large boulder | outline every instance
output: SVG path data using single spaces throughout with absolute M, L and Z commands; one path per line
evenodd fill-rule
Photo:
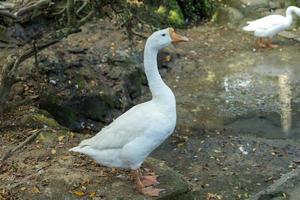
M 230 26 L 234 25 L 232 26 L 238 25 L 241 19 L 242 20 L 244 16 L 243 15 L 238 9 L 231 7 L 222 7 L 217 10 L 219 11 L 217 11 L 214 19 L 217 23 L 222 24 L 228 24 L 226 25 Z

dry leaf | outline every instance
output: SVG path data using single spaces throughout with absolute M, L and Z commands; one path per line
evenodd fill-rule
M 166 63 L 167 62 L 170 62 L 172 58 L 170 55 L 167 55 L 165 58 Z
M 59 136 L 58 139 L 59 143 L 60 142 L 66 137 L 64 136 Z
M 33 192 L 31 193 L 40 193 L 40 191 L 37 187 L 33 187 L 31 191 Z
M 94 197 L 96 196 L 96 192 L 90 192 L 89 197 L 93 198 Z
M 66 160 L 70 159 L 71 156 L 64 156 L 63 155 L 62 160 Z
M 20 190 L 22 191 L 24 191 L 28 188 L 24 187 L 21 187 Z
M 51 152 L 52 155 L 56 154 L 56 150 L 54 149 L 52 149 Z
M 76 191 L 72 193 L 76 194 L 74 195 L 81 197 L 85 195 L 85 193 L 81 191 Z

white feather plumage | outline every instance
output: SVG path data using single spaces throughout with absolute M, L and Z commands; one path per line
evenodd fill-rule
M 165 29 L 153 33 L 148 39 L 145 47 L 144 56 L 144 60 L 145 70 L 151 92 L 153 97 L 150 101 L 134 106 L 115 120 L 108 126 L 104 128 L 97 134 L 93 137 L 82 141 L 77 147 L 70 149 L 72 151 L 86 154 L 105 166 L 111 167 L 128 168 L 133 170 L 138 169 L 148 155 L 166 139 L 174 130 L 176 122 L 176 105 L 174 95 L 168 86 L 162 80 L 157 68 L 157 56 L 158 50 L 172 43 L 169 29 Z
M 247 26 L 243 27 L 243 30 L 248 31 L 252 31 L 256 37 L 267 37 L 271 38 L 278 33 L 290 27 L 293 21 L 292 13 L 294 13 L 300 16 L 300 8 L 293 6 L 291 6 L 287 8 L 286 12 L 286 16 L 276 15 L 271 15 L 252 21 L 247 22 Z

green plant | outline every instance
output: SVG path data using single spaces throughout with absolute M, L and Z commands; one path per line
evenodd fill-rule
M 214 13 L 217 7 L 219 1 L 215 0 L 186 0 L 177 0 L 179 6 L 180 6 L 185 18 L 189 20 L 189 21 L 196 22 L 205 19 L 209 19 Z

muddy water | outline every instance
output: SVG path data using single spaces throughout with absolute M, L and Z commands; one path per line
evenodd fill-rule
M 205 199 L 208 193 L 220 194 L 224 199 L 245 199 L 268 186 L 282 175 L 298 165 L 293 162 L 300 157 L 299 141 L 300 135 L 300 44 L 294 41 L 277 38 L 277 42 L 282 46 L 278 49 L 255 49 L 254 38 L 239 31 L 226 31 L 209 27 L 197 27 L 185 33 L 192 39 L 191 43 L 183 44 L 178 51 L 181 57 L 170 64 L 171 70 L 167 73 L 165 80 L 175 93 L 177 104 L 177 127 L 172 137 L 152 155 L 166 161 L 172 167 L 182 173 L 193 186 L 192 199 Z
M 187 124 L 191 124 L 191 126 L 204 127 L 210 129 L 226 128 L 237 134 L 248 134 L 268 138 L 300 138 L 300 50 L 298 46 L 285 46 L 279 49 L 247 49 L 236 52 L 234 56 L 222 60 L 222 62 L 217 62 L 213 60 L 202 61 L 189 62 L 185 62 L 181 70 L 181 74 L 177 72 L 175 78 L 170 75 L 169 80 L 173 86 L 177 97 L 179 121 L 182 125 Z

